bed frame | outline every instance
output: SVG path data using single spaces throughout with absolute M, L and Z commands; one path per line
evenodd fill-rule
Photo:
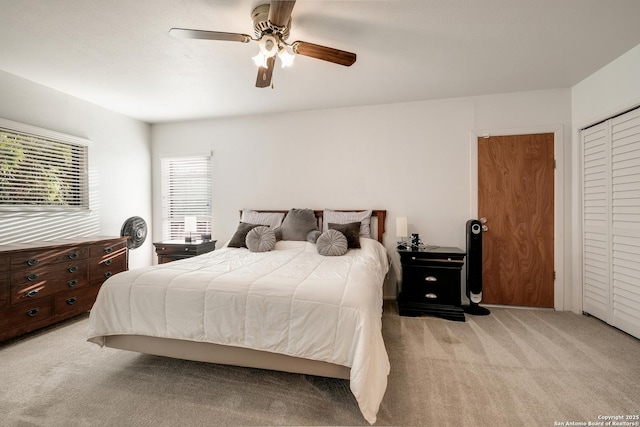
M 135 335 L 115 335 L 105 337 L 105 346 L 113 348 L 161 356 L 204 362 L 244 367 L 265 369 L 318 376 L 346 379 L 350 379 L 350 368 L 345 366 L 269 352 L 239 347 L 200 342 Z M 373 210 L 372 214 L 377 220 L 376 234 L 375 238 L 382 244 L 385 228 L 386 210 Z M 313 210 L 321 226 L 323 210 Z M 287 213 L 287 210 L 260 210 L 257 212 Z M 361 211 L 363 210 L 340 210 L 344 212 Z

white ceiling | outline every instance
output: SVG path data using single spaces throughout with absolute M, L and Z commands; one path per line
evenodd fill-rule
M 252 34 L 251 10 L 263 0 L 0 0 L 0 69 L 149 123 L 223 116 L 355 106 L 520 91 L 570 87 L 640 43 L 640 0 L 298 0 L 293 10 L 290 41 L 302 40 L 357 53 L 357 62 L 350 68 L 299 55 L 291 69 L 275 68 L 273 80 L 275 89 L 254 87 L 257 71 L 250 58 L 258 51 L 258 44 L 214 41 L 177 39 L 167 34 L 170 27 L 178 27 Z

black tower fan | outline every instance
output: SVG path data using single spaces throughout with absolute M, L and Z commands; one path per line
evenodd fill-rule
M 469 305 L 464 307 L 464 311 L 469 314 L 476 315 L 486 315 L 491 314 L 489 310 L 478 305 L 482 299 L 482 224 L 479 220 L 470 219 L 466 224 L 466 250 L 467 254 L 466 283 L 466 294 L 470 301 Z

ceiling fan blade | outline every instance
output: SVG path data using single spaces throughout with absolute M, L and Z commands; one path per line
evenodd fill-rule
M 302 41 L 297 41 L 292 44 L 292 47 L 294 53 L 319 59 L 346 66 L 350 66 L 356 62 L 356 54 L 328 47 Z
M 272 0 L 270 5 L 268 17 L 269 22 L 274 25 L 278 27 L 285 27 L 288 25 L 295 2 L 295 0 Z
M 271 84 L 272 76 L 275 65 L 276 60 L 275 55 L 266 59 L 267 63 L 267 67 L 259 67 L 256 83 L 256 87 L 261 88 L 269 87 Z
M 171 28 L 169 32 L 172 36 L 179 38 L 212 40 L 229 41 L 234 41 L 246 43 L 252 40 L 250 36 L 245 34 L 211 31 L 189 29 L 177 28 Z

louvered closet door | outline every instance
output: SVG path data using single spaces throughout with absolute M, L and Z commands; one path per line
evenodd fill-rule
M 610 322 L 610 303 L 611 299 L 609 229 L 610 219 L 610 136 L 609 121 L 587 129 L 583 131 L 583 154 L 584 158 L 583 177 L 583 310 L 605 321 Z
M 611 324 L 635 336 L 640 338 L 640 108 L 611 120 L 611 162 L 612 248 L 612 320 Z

